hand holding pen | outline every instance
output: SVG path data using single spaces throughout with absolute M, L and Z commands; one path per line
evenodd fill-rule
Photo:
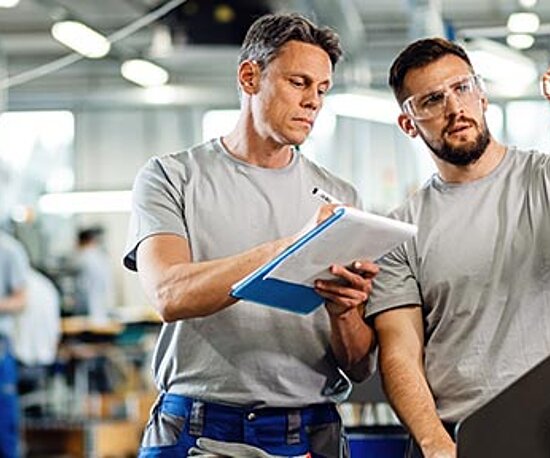
M 344 205 L 341 201 L 334 197 L 330 194 L 318 187 L 314 187 L 311 193 L 323 203 L 326 204 L 319 208 L 316 217 L 316 223 L 318 224 L 325 220 L 333 214 L 335 208 L 340 207 Z

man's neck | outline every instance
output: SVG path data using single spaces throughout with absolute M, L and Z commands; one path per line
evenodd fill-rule
M 286 166 L 291 162 L 294 153 L 291 145 L 282 145 L 270 139 L 262 138 L 254 129 L 252 125 L 246 124 L 241 120 L 232 132 L 222 138 L 222 142 L 229 153 L 240 160 L 260 167 L 269 168 L 282 168 Z
M 478 180 L 488 175 L 500 164 L 506 153 L 506 147 L 492 139 L 491 140 L 484 153 L 476 162 L 465 166 L 457 166 L 444 161 L 434 156 L 435 162 L 442 180 L 448 183 L 465 183 Z

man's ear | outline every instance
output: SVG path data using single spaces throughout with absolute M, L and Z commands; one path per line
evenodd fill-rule
M 489 104 L 488 99 L 485 93 L 483 92 L 481 96 L 481 100 L 482 108 L 484 113 L 487 111 L 488 107 Z
M 412 138 L 416 137 L 418 135 L 418 131 L 415 123 L 413 119 L 408 115 L 404 113 L 401 113 L 398 118 L 398 124 L 402 131 L 406 134 Z
M 256 93 L 259 87 L 260 77 L 260 70 L 259 66 L 255 61 L 251 60 L 245 60 L 239 65 L 238 72 L 238 79 L 240 87 L 243 92 L 248 94 L 252 94 Z

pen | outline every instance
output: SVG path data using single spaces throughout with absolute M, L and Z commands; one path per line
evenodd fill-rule
M 328 193 L 317 187 L 314 187 L 311 193 L 322 201 L 327 204 L 342 204 L 342 202 L 334 197 Z

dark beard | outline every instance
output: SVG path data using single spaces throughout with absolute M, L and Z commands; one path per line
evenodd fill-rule
M 448 163 L 458 166 L 465 166 L 476 162 L 484 153 L 490 141 L 490 135 L 486 123 L 484 123 L 482 131 L 477 136 L 473 144 L 470 144 L 458 147 L 454 147 L 444 140 L 442 146 L 438 148 L 432 144 L 426 142 L 435 155 L 442 160 Z

